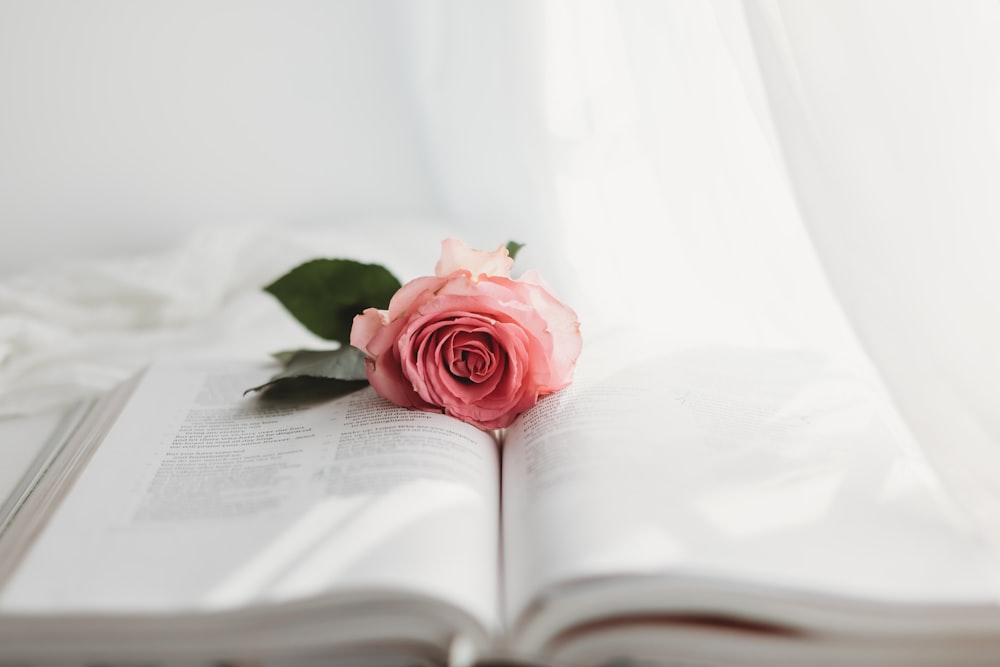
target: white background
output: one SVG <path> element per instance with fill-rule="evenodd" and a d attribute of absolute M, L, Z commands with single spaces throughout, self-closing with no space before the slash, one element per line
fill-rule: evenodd
<path fill-rule="evenodd" d="M 93 2 L 4 0 L 0 12 L 0 273 L 9 273 L 80 256 L 105 257 L 172 246 L 198 226 L 257 222 L 316 225 L 430 215 L 438 212 L 402 77 L 395 38 L 400 18 L 385 2 L 139 2 L 104 0 Z"/>

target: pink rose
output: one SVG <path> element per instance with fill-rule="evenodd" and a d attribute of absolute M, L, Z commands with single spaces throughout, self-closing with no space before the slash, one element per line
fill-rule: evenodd
<path fill-rule="evenodd" d="M 493 252 L 474 250 L 455 239 L 445 239 L 434 276 L 420 277 L 401 287 L 392 298 L 387 311 L 370 308 L 354 318 L 350 344 L 366 353 L 367 377 L 377 393 L 400 405 L 413 409 L 442 412 L 484 429 L 503 428 L 540 398 L 570 384 L 582 341 L 575 312 L 555 298 L 534 271 L 517 280 L 508 276 L 513 262 L 503 245 Z"/>

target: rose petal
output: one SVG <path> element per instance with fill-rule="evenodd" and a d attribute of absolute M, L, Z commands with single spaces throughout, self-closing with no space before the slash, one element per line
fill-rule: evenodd
<path fill-rule="evenodd" d="M 350 344 L 354 347 L 359 349 L 369 355 L 367 347 L 368 343 L 376 334 L 381 329 L 389 322 L 388 313 L 374 308 L 368 308 L 361 314 L 354 317 L 350 338 Z"/>
<path fill-rule="evenodd" d="M 435 275 L 439 277 L 446 277 L 456 272 L 468 272 L 474 282 L 480 280 L 485 276 L 509 276 L 514 260 L 509 257 L 509 253 L 503 245 L 492 251 L 486 251 L 474 249 L 457 239 L 450 238 L 443 240 L 441 255 L 435 269 Z"/>
<path fill-rule="evenodd" d="M 416 306 L 433 298 L 439 289 L 445 284 L 447 280 L 437 277 L 429 276 L 415 279 L 402 286 L 393 296 L 390 301 L 388 311 L 388 318 L 392 320 L 405 316 Z"/>
<path fill-rule="evenodd" d="M 400 331 L 406 322 L 401 319 L 390 322 L 377 331 L 367 344 L 366 372 L 370 383 L 378 394 L 401 406 L 425 409 L 431 407 L 415 391 L 410 380 L 403 371 L 396 349 Z"/>

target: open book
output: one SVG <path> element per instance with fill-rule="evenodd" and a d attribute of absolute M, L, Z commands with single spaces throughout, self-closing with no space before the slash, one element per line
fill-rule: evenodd
<path fill-rule="evenodd" d="M 367 390 L 307 404 L 242 395 L 245 388 L 261 384 L 275 369 L 256 362 L 161 364 L 95 406 L 54 458 L 0 539 L 0 662 L 126 661 L 151 658 L 167 665 L 226 658 L 292 665 L 313 656 L 323 664 L 468 664 L 495 659 L 586 666 L 626 658 L 684 664 L 787 665 L 863 663 L 913 665 L 991 664 L 1000 653 L 1000 566 L 950 503 L 877 388 L 807 352 L 752 350 L 719 346 L 627 359 L 620 347 L 585 349 L 574 386 L 542 401 L 502 434 L 484 432 L 441 415 L 400 410 Z"/>

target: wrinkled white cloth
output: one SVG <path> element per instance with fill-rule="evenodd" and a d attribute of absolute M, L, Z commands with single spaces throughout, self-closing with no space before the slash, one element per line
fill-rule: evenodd
<path fill-rule="evenodd" d="M 383 264 L 402 281 L 432 272 L 446 230 L 437 223 L 404 221 L 388 224 L 291 230 L 259 226 L 209 228 L 193 235 L 180 246 L 158 254 L 111 260 L 88 260 L 0 279 L 0 418 L 31 414 L 103 392 L 135 373 L 155 359 L 169 356 L 266 357 L 274 351 L 304 347 L 331 346 L 303 329 L 263 287 L 303 261 L 319 257 L 340 257 Z"/>

